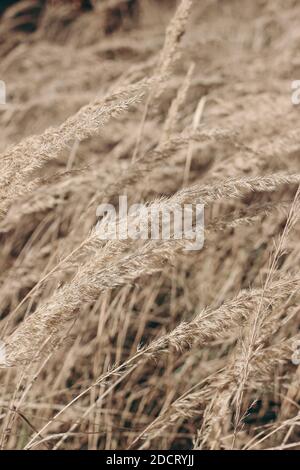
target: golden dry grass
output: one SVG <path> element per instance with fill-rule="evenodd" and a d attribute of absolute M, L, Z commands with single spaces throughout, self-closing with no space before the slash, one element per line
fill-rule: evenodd
<path fill-rule="evenodd" d="M 48 2 L 40 12 L 26 10 L 29 2 L 20 2 L 0 18 L 0 77 L 7 85 L 7 105 L 0 105 L 0 233 L 1 240 L 0 305 L 1 342 L 0 445 L 4 449 L 300 449 L 299 420 L 299 370 L 295 360 L 299 330 L 299 274 L 300 140 L 297 128 L 299 109 L 291 103 L 291 81 L 299 78 L 297 19 L 300 8 L 293 0 L 258 1 L 174 0 L 93 0 L 93 9 L 81 13 L 73 3 Z M 172 208 L 177 204 L 201 202 L 205 207 L 205 243 L 202 251 L 183 251 L 184 241 L 100 240 L 95 227 L 97 205 L 116 202 L 125 193 L 130 202 Z M 30 33 L 22 26 L 31 16 L 36 30 Z"/>

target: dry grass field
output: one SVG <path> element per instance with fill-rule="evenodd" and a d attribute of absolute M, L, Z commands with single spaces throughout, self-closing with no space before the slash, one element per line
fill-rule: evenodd
<path fill-rule="evenodd" d="M 83 449 L 210 449 L 300 449 L 300 312 L 299 308 L 300 222 L 300 105 L 292 104 L 292 82 L 300 78 L 300 4 L 295 0 L 95 0 L 88 2 L 28 0 L 14 4 L 0 15 L 0 79 L 6 90 L 6 101 L 0 108 L 0 449 L 78 450 Z M 202 250 L 186 251 L 183 240 L 101 239 L 96 229 L 98 205 L 108 203 L 118 207 L 119 195 L 126 195 L 130 204 L 141 203 L 167 208 L 179 204 L 203 204 L 205 208 L 205 241 Z"/>

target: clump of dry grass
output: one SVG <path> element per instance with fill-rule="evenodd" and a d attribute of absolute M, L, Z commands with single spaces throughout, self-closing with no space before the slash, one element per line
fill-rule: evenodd
<path fill-rule="evenodd" d="M 232 2 L 227 5 L 187 0 L 157 2 L 153 0 L 130 2 L 118 1 L 95 2 L 88 13 L 72 6 L 47 4 L 35 17 L 23 19 L 36 23 L 36 31 L 29 34 L 21 21 L 24 5 L 0 18 L 0 31 L 6 32 L 0 43 L 0 78 L 8 84 L 8 104 L 0 108 L 0 225 L 1 249 L 0 300 L 1 348 L 0 443 L 1 449 L 146 449 L 271 449 L 298 448 L 299 367 L 295 360 L 299 338 L 299 228 L 300 142 L 295 126 L 299 115 L 286 96 L 287 79 L 297 72 L 292 43 L 296 36 L 298 7 L 290 0 L 283 9 L 279 0 L 272 9 L 260 2 Z M 101 240 L 95 209 L 102 203 L 118 204 L 118 196 L 127 194 L 129 203 L 147 202 L 147 207 L 172 210 L 180 204 L 201 203 L 205 206 L 205 243 L 202 251 L 184 251 L 186 240 Z M 130 215 L 132 223 L 141 222 L 138 210 Z M 104 218 L 100 227 L 115 231 Z M 118 229 L 124 230 L 125 219 L 119 218 Z M 275 54 L 284 47 L 285 55 Z"/>

